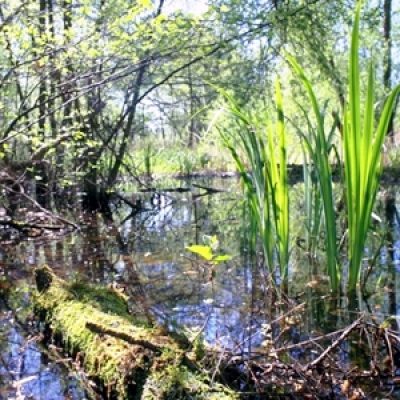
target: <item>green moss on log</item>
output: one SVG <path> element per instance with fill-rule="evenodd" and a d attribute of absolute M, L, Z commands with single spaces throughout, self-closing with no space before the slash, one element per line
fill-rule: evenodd
<path fill-rule="evenodd" d="M 208 376 L 194 371 L 182 364 L 178 359 L 174 359 L 168 352 L 162 356 L 163 361 L 160 366 L 160 360 L 154 364 L 149 375 L 146 380 L 141 399 L 144 400 L 171 400 L 175 399 L 188 400 L 192 399 L 203 400 L 230 400 L 236 398 L 231 391 L 226 389 L 223 385 L 216 383 L 210 384 Z"/>
<path fill-rule="evenodd" d="M 34 307 L 37 314 L 49 324 L 53 334 L 62 339 L 65 348 L 72 354 L 78 355 L 82 361 L 86 372 L 91 376 L 99 380 L 109 392 L 119 399 L 161 400 L 166 399 L 237 399 L 237 395 L 229 389 L 219 384 L 210 384 L 207 377 L 202 373 L 195 363 L 189 360 L 181 343 L 156 327 L 151 327 L 144 323 L 145 317 L 133 318 L 129 313 L 127 302 L 123 295 L 109 288 L 74 283 L 70 284 L 56 277 L 47 266 L 35 270 L 35 274 L 38 292 L 34 299 Z"/>

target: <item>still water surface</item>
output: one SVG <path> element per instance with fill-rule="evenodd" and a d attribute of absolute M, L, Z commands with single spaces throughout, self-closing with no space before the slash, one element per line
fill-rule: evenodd
<path fill-rule="evenodd" d="M 282 313 L 287 305 L 271 304 L 263 273 L 253 265 L 248 249 L 247 220 L 237 179 L 200 179 L 194 184 L 222 190 L 217 193 L 209 194 L 195 186 L 191 192 L 140 193 L 133 195 L 125 194 L 129 201 L 142 207 L 141 212 L 137 212 L 121 200 L 112 205 L 112 221 L 100 215 L 81 217 L 82 230 L 63 237 L 47 240 L 35 240 L 0 247 L 0 266 L 5 277 L 20 287 L 32 284 L 33 267 L 47 263 L 62 277 L 114 285 L 124 290 L 131 298 L 132 306 L 145 303 L 161 324 L 165 324 L 169 329 L 201 331 L 207 343 L 240 354 L 261 351 L 264 341 L 263 327 Z M 390 243 L 385 242 L 378 255 L 378 267 L 370 274 L 369 288 L 375 288 L 368 299 L 360 299 L 350 311 L 346 299 L 329 301 L 327 281 L 321 266 L 310 267 L 310 258 L 305 256 L 301 248 L 304 231 L 302 200 L 302 186 L 296 184 L 291 191 L 296 204 L 291 211 L 291 221 L 294 240 L 299 246 L 293 245 L 289 288 L 290 296 L 305 306 L 299 312 L 294 323 L 288 322 L 286 329 L 291 342 L 297 342 L 318 334 L 339 329 L 354 320 L 361 309 L 373 314 L 381 322 L 391 315 L 397 317 L 392 326 L 398 328 L 400 312 L 400 244 L 399 223 L 393 215 Z M 15 314 L 3 303 L 0 309 L 0 372 L 3 382 L 0 399 L 17 398 L 47 399 L 84 398 L 83 391 L 79 388 L 76 375 L 49 361 L 38 345 L 15 320 Z M 186 250 L 185 246 L 204 243 L 211 235 L 216 235 L 220 244 L 218 252 L 233 256 L 231 261 L 216 266 L 214 276 L 211 267 Z M 347 350 L 341 355 L 344 366 L 363 362 L 362 357 Z M 296 349 L 290 355 L 299 360 L 308 360 L 311 355 Z M 193 182 L 187 181 L 170 182 L 169 187 L 189 188 Z M 373 253 L 379 240 L 372 239 L 368 251 Z"/>

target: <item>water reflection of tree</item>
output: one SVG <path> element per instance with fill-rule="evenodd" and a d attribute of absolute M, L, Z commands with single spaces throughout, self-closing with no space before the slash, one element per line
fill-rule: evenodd
<path fill-rule="evenodd" d="M 397 311 L 398 307 L 397 302 L 397 292 L 398 282 L 397 284 L 398 275 L 397 271 L 399 259 L 398 258 L 396 242 L 398 239 L 400 220 L 398 211 L 396 205 L 396 196 L 393 188 L 388 188 L 385 198 L 385 208 L 386 220 L 388 225 L 387 234 L 387 244 L 389 259 L 388 265 L 389 273 L 388 291 L 389 313 L 392 316 L 397 316 Z M 396 318 L 392 322 L 394 330 L 396 329 L 398 324 Z"/>
<path fill-rule="evenodd" d="M 27 332 L 25 327 L 16 322 L 16 316 L 0 299 L 0 399 L 19 399 L 26 398 L 39 400 L 44 399 L 62 400 L 66 398 L 84 398 L 84 392 L 78 380 L 47 358 L 46 351 L 37 344 L 34 337 L 30 337 L 31 331 Z"/>

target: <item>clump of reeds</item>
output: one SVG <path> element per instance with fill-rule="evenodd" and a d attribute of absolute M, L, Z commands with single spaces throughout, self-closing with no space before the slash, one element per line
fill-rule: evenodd
<path fill-rule="evenodd" d="M 227 101 L 229 113 L 235 118 L 238 126 L 235 132 L 220 131 L 225 146 L 230 151 L 244 182 L 250 209 L 250 215 L 254 222 L 251 226 L 257 230 L 261 239 L 266 263 L 272 274 L 275 269 L 275 260 L 279 263 L 280 277 L 282 281 L 287 277 L 289 256 L 289 199 L 287 173 L 286 135 L 280 85 L 278 82 L 275 89 L 275 105 L 277 116 L 275 121 L 271 120 L 265 112 L 261 118 L 255 117 L 238 105 L 233 98 L 225 92 L 221 92 Z M 276 145 L 279 150 L 276 155 Z"/>
<path fill-rule="evenodd" d="M 313 165 L 321 196 L 325 229 L 325 243 L 327 259 L 327 271 L 330 279 L 330 283 L 332 290 L 337 290 L 340 280 L 340 267 L 338 261 L 335 206 L 333 194 L 333 186 L 331 165 L 329 160 L 330 150 L 330 136 L 325 131 L 325 108 L 320 106 L 312 86 L 301 67 L 291 55 L 286 56 L 296 74 L 302 83 L 306 91 L 312 106 L 312 112 L 316 121 L 316 126 L 315 128 L 307 113 L 305 113 L 308 127 L 308 135 L 302 135 L 302 137 L 306 151 Z"/>
<path fill-rule="evenodd" d="M 384 140 L 397 97 L 400 91 L 400 84 L 390 93 L 376 122 L 374 105 L 375 89 L 374 64 L 369 64 L 365 104 L 362 105 L 360 82 L 359 54 L 359 29 L 361 2 L 359 0 L 356 10 L 351 39 L 348 76 L 348 97 L 344 112 L 342 138 L 345 193 L 347 205 L 349 273 L 348 288 L 353 291 L 359 281 L 363 254 L 380 179 L 381 169 L 381 152 Z M 278 259 L 281 277 L 286 277 L 289 259 L 289 201 L 287 175 L 286 137 L 280 85 L 276 85 L 276 102 L 277 118 L 274 124 L 263 115 L 261 120 L 244 111 L 229 95 L 221 92 L 228 101 L 230 113 L 234 116 L 239 126 L 237 136 L 224 132 L 220 132 L 225 145 L 230 151 L 242 176 L 247 192 L 251 215 L 255 222 L 252 226 L 261 236 L 266 261 L 272 273 L 274 266 L 275 255 Z M 309 217 L 314 219 L 308 223 L 311 236 L 315 241 L 320 229 L 319 214 L 322 205 L 328 273 L 332 290 L 336 291 L 341 286 L 342 276 L 338 253 L 335 203 L 333 192 L 332 169 L 330 155 L 332 147 L 333 130 L 326 131 L 325 116 L 326 106 L 321 106 L 310 81 L 294 57 L 287 55 L 287 59 L 304 87 L 311 104 L 312 118 L 304 111 L 307 124 L 307 134 L 301 134 L 306 155 L 305 168 L 306 183 L 311 187 L 309 162 L 316 176 L 318 192 L 311 192 L 306 195 L 306 203 Z M 279 151 L 277 156 L 275 151 L 276 139 L 279 143 Z"/>
<path fill-rule="evenodd" d="M 375 122 L 374 100 L 375 96 L 375 80 L 373 63 L 369 64 L 365 103 L 362 107 L 362 99 L 360 85 L 359 50 L 359 28 L 361 4 L 361 0 L 357 5 L 352 33 L 348 75 L 348 99 L 344 109 L 342 144 L 343 149 L 345 180 L 345 193 L 347 204 L 349 272 L 348 289 L 353 291 L 359 281 L 363 254 L 380 179 L 381 169 L 381 151 L 400 86 L 396 87 L 387 97 L 377 124 Z M 337 290 L 341 280 L 341 272 L 338 261 L 338 257 L 335 217 L 335 207 L 332 186 L 332 174 L 329 160 L 330 144 L 329 135 L 325 134 L 324 108 L 319 105 L 313 88 L 303 70 L 294 58 L 289 55 L 287 58 L 305 88 L 311 104 L 316 121 L 315 129 L 306 113 L 309 135 L 302 135 L 307 150 L 317 174 L 323 206 L 325 226 L 325 235 L 328 272 L 332 289 Z"/>
<path fill-rule="evenodd" d="M 364 250 L 381 174 L 381 154 L 382 148 L 396 100 L 400 90 L 399 85 L 388 95 L 376 124 L 374 107 L 375 91 L 375 75 L 372 60 L 369 65 L 365 104 L 363 106 L 360 85 L 359 50 L 359 29 L 361 2 L 359 2 L 356 11 L 352 34 L 348 76 L 349 80 L 348 99 L 344 113 L 343 151 L 344 157 L 345 181 L 345 191 L 347 203 L 348 227 L 348 242 L 349 274 L 348 289 L 353 291 L 359 281 Z"/>

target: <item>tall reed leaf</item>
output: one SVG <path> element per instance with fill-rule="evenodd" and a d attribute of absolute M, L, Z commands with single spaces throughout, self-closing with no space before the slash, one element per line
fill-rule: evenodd
<path fill-rule="evenodd" d="M 363 253 L 380 179 L 381 171 L 381 150 L 397 97 L 400 91 L 399 85 L 387 97 L 376 127 L 374 114 L 375 82 L 374 69 L 371 61 L 368 71 L 367 90 L 364 107 L 361 103 L 359 56 L 359 30 L 361 1 L 357 6 L 354 22 L 351 41 L 351 49 L 349 61 L 349 78 L 348 101 L 345 108 L 344 122 L 343 145 L 345 176 L 345 190 L 347 202 L 348 222 L 348 237 L 349 275 L 348 287 L 350 291 L 354 291 L 360 278 Z"/>
<path fill-rule="evenodd" d="M 338 257 L 336 231 L 336 220 L 333 193 L 332 171 L 329 161 L 329 155 L 331 148 L 329 141 L 329 135 L 325 134 L 324 107 L 320 107 L 312 86 L 301 67 L 292 56 L 287 55 L 288 60 L 305 89 L 312 106 L 312 111 L 316 121 L 316 128 L 314 126 L 306 113 L 306 117 L 309 129 L 309 135 L 302 135 L 304 143 L 306 149 L 314 166 L 322 199 L 325 230 L 325 240 L 327 260 L 327 270 L 330 280 L 331 289 L 335 291 L 338 289 L 340 280 L 340 270 L 338 262 Z"/>
<path fill-rule="evenodd" d="M 321 225 L 322 209 L 321 195 L 318 184 L 313 175 L 313 168 L 308 151 L 306 150 L 304 145 L 302 145 L 303 159 L 303 169 L 304 191 L 305 222 L 307 237 L 306 247 L 311 256 L 315 257 Z"/>
<path fill-rule="evenodd" d="M 271 196 L 274 219 L 277 238 L 277 243 L 278 249 L 277 254 L 279 261 L 281 274 L 284 278 L 287 274 L 289 251 L 289 200 L 288 187 L 287 166 L 286 139 L 283 109 L 281 91 L 279 82 L 277 81 L 275 89 L 276 91 L 276 100 L 277 120 L 275 126 L 275 131 L 270 124 L 268 131 L 268 153 L 265 167 L 267 176 L 270 176 L 269 189 Z M 275 159 L 275 149 L 274 132 L 277 136 L 279 141 L 279 160 Z"/>
<path fill-rule="evenodd" d="M 248 201 L 251 210 L 250 215 L 255 221 L 262 243 L 266 264 L 272 273 L 274 269 L 274 260 L 276 255 L 279 264 L 281 280 L 284 280 L 287 276 L 289 257 L 289 199 L 287 173 L 286 137 L 280 84 L 276 83 L 276 106 L 277 116 L 275 124 L 269 121 L 267 116 L 263 115 L 261 120 L 244 111 L 228 94 L 221 90 L 220 92 L 228 102 L 229 111 L 238 123 L 238 130 L 237 135 L 220 131 L 225 147 L 228 148 L 240 172 L 247 191 Z M 278 155 L 275 154 L 276 138 L 278 141 L 279 151 Z M 250 174 L 247 173 L 247 166 L 250 170 Z"/>

